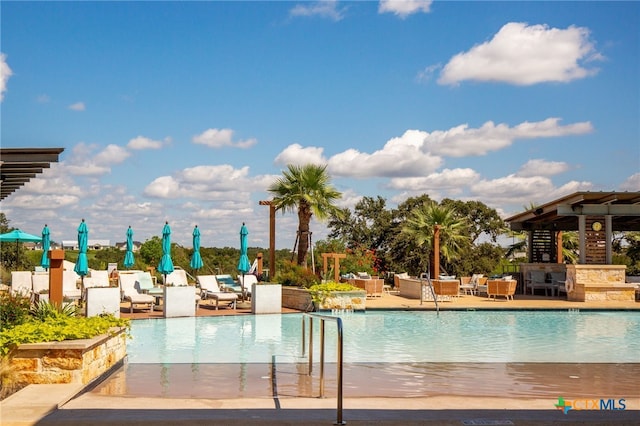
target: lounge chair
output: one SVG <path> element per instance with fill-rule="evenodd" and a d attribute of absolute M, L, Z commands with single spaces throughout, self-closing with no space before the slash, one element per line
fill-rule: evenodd
<path fill-rule="evenodd" d="M 81 299 L 82 295 L 82 289 L 78 287 L 78 282 L 81 278 L 75 271 L 71 270 L 63 270 L 63 286 L 62 290 L 63 294 L 63 298 L 76 300 Z"/>
<path fill-rule="evenodd" d="M 36 273 L 32 275 L 32 282 L 33 296 L 32 300 L 36 302 L 40 300 L 40 295 L 44 293 L 48 293 L 49 289 L 49 273 Z"/>
<path fill-rule="evenodd" d="M 230 306 L 236 309 L 236 304 L 238 296 L 235 292 L 225 292 L 221 290 L 215 275 L 198 275 L 196 278 L 198 284 L 201 290 L 201 296 L 203 300 L 210 298 L 216 300 L 216 310 L 218 310 L 220 301 L 225 301 L 230 302 Z"/>
<path fill-rule="evenodd" d="M 119 283 L 122 296 L 122 300 L 130 302 L 130 313 L 133 313 L 134 307 L 136 305 L 148 305 L 151 313 L 154 309 L 155 297 L 147 294 L 140 293 L 136 288 L 136 283 L 138 279 L 138 273 L 135 272 L 131 273 L 120 272 L 119 277 Z"/>
<path fill-rule="evenodd" d="M 32 275 L 31 271 L 11 271 L 11 294 L 15 296 L 20 296 L 26 298 L 30 298 L 32 293 Z"/>
<path fill-rule="evenodd" d="M 158 287 L 154 285 L 153 277 L 149 271 L 143 272 L 141 271 L 137 273 L 136 288 L 140 293 L 147 294 L 157 297 L 162 295 L 163 291 L 162 287 Z"/>
<path fill-rule="evenodd" d="M 109 279 L 109 275 L 108 271 L 104 270 L 92 270 L 89 276 L 85 277 L 83 281 L 84 288 L 99 287 L 109 287 L 110 285 Z"/>

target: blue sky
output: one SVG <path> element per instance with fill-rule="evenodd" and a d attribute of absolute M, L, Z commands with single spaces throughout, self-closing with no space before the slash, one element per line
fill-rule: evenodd
<path fill-rule="evenodd" d="M 160 234 L 165 220 L 171 224 L 173 241 L 190 248 L 193 226 L 200 226 L 203 247 L 238 246 L 240 225 L 247 222 L 250 245 L 268 247 L 268 208 L 257 203 L 270 198 L 266 189 L 288 164 L 326 163 L 334 185 L 344 194 L 339 205 L 352 208 L 362 196 L 383 196 L 391 209 L 408 197 L 426 193 L 434 199 L 480 200 L 508 217 L 531 203 L 544 203 L 576 191 L 640 190 L 640 2 L 509 2 L 395 1 L 177 2 L 1 2 L 2 147 L 65 147 L 60 162 L 0 203 L 12 226 L 37 234 L 47 222 L 54 241 L 75 239 L 77 226 L 84 217 L 89 227 L 89 238 L 122 241 L 130 224 L 139 242 Z M 277 216 L 277 248 L 294 248 L 297 215 L 291 213 Z M 327 236 L 325 224 L 312 223 L 314 241 Z"/>

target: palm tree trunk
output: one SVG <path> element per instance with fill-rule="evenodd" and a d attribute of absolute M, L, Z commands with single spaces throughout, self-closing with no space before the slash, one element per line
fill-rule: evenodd
<path fill-rule="evenodd" d="M 306 262 L 306 257 L 308 252 L 309 246 L 309 230 L 310 222 L 312 214 L 309 207 L 306 203 L 301 203 L 299 207 L 298 213 L 299 221 L 298 236 L 299 240 L 298 245 L 298 250 L 297 265 L 304 265 Z"/>

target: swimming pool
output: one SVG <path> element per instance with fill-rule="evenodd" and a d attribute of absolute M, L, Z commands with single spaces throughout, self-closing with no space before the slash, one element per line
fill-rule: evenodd
<path fill-rule="evenodd" d="M 640 363 L 640 313 L 627 311 L 606 312 L 526 311 L 475 311 L 417 312 L 380 311 L 342 315 L 344 327 L 344 363 Z M 176 318 L 163 320 L 138 320 L 132 322 L 132 339 L 127 342 L 128 364 L 271 363 L 275 355 L 279 363 L 299 363 L 302 350 L 301 314 Z M 335 326 L 328 322 L 325 329 L 327 362 L 335 361 Z M 319 332 L 313 334 L 317 342 Z M 319 321 L 314 321 L 317 330 Z"/>

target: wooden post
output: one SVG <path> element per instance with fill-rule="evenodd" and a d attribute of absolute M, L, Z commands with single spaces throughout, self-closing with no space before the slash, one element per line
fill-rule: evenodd
<path fill-rule="evenodd" d="M 272 280 L 276 273 L 275 250 L 275 232 L 276 221 L 275 216 L 276 208 L 272 201 L 259 201 L 259 205 L 269 205 L 270 219 L 269 225 L 270 235 L 270 246 L 269 269 L 269 280 Z"/>
<path fill-rule="evenodd" d="M 556 263 L 560 264 L 564 263 L 563 254 L 563 241 L 562 237 L 563 233 L 562 231 L 558 231 L 556 234 Z"/>
<path fill-rule="evenodd" d="M 436 279 L 439 277 L 440 263 L 440 231 L 441 225 L 435 225 L 434 227 L 433 246 L 434 266 L 432 274 L 432 278 Z"/>
<path fill-rule="evenodd" d="M 49 275 L 49 298 L 50 302 L 59 306 L 62 306 L 63 298 L 63 275 L 64 251 L 59 249 L 48 251 L 48 256 L 50 260 Z"/>
<path fill-rule="evenodd" d="M 334 280 L 339 283 L 340 274 L 339 276 L 340 266 L 340 258 L 346 258 L 346 254 L 342 253 L 322 253 L 323 263 L 323 275 L 326 276 L 328 269 L 328 265 L 327 258 L 334 258 Z"/>
<path fill-rule="evenodd" d="M 258 253 L 257 254 L 257 271 L 258 275 L 261 279 L 262 276 L 263 266 L 263 254 L 264 253 L 260 252 Z"/>

